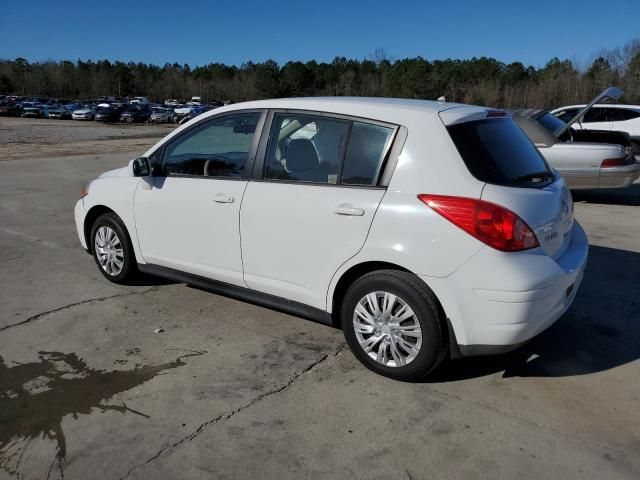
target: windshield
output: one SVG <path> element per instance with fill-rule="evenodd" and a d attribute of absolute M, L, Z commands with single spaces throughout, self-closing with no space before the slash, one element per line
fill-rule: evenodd
<path fill-rule="evenodd" d="M 500 185 L 524 187 L 538 187 L 545 186 L 553 180 L 554 174 L 536 148 L 522 130 L 515 124 L 511 118 L 487 119 L 466 122 L 450 126 L 446 128 L 471 174 L 479 180 L 489 183 Z"/>
<path fill-rule="evenodd" d="M 536 120 L 548 131 L 552 134 L 557 137 L 560 132 L 566 128 L 567 124 L 559 118 L 549 113 L 544 114 Z"/>

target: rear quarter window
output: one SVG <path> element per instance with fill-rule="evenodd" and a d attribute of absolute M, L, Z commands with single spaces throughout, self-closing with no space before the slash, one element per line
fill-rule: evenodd
<path fill-rule="evenodd" d="M 354 122 L 352 126 L 344 162 L 341 178 L 341 183 L 347 185 L 375 185 L 388 146 L 394 131 L 392 128 L 370 124 Z"/>
<path fill-rule="evenodd" d="M 471 174 L 480 181 L 498 185 L 528 187 L 541 187 L 547 185 L 554 178 L 554 174 L 536 148 L 526 135 L 515 123 L 511 118 L 496 118 L 466 122 L 448 126 L 447 130 L 463 160 Z"/>

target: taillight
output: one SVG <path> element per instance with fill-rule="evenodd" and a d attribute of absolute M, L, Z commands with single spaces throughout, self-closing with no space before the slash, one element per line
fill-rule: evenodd
<path fill-rule="evenodd" d="M 517 215 L 511 211 L 501 206 L 481 200 L 462 197 L 422 194 L 417 197 L 428 206 L 448 220 L 482 242 L 498 250 L 509 252 L 526 250 L 539 246 L 538 240 L 529 226 Z"/>
<path fill-rule="evenodd" d="M 622 157 L 618 158 L 612 158 L 603 160 L 602 165 L 601 163 L 601 168 L 614 167 L 621 166 L 625 164 L 626 163 L 626 159 L 625 157 Z"/>

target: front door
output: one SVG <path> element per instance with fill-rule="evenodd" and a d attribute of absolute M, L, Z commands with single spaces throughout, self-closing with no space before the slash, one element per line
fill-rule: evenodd
<path fill-rule="evenodd" d="M 175 269 L 244 287 L 240 249 L 239 217 L 240 207 L 251 166 L 251 157 L 255 151 L 256 130 L 262 112 L 247 112 L 217 117 L 195 126 L 168 142 L 163 148 L 158 167 L 154 169 L 159 175 L 143 179 L 137 189 L 134 200 L 136 226 L 141 252 L 146 262 Z"/>

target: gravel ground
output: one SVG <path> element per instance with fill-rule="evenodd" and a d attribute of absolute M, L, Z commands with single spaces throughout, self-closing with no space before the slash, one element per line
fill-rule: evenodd
<path fill-rule="evenodd" d="M 81 121 L 45 119 L 29 119 L 13 117 L 0 117 L 0 161 L 27 158 L 58 157 L 58 156 L 103 153 L 107 151 L 143 151 L 177 126 L 173 124 L 154 125 L 140 124 L 108 124 L 92 121 Z"/>

